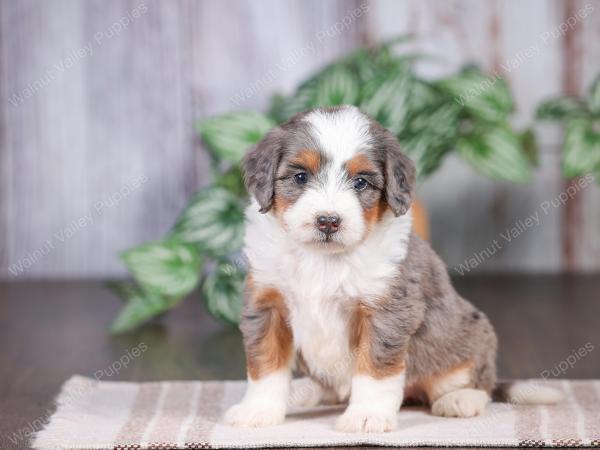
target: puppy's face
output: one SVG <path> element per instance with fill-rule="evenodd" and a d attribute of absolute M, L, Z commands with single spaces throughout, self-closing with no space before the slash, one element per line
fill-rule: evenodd
<path fill-rule="evenodd" d="M 355 246 L 366 238 L 386 214 L 402 215 L 409 209 L 413 194 L 415 179 L 414 164 L 401 152 L 394 136 L 354 107 L 345 106 L 331 109 L 318 109 L 298 115 L 281 126 L 271 130 L 259 144 L 249 151 L 244 162 L 247 188 L 261 206 L 261 212 L 274 214 L 285 231 L 297 242 L 324 252 L 342 252 Z"/>

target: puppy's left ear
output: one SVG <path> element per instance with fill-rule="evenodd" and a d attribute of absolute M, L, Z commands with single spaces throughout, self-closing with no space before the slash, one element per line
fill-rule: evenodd
<path fill-rule="evenodd" d="M 386 148 L 387 157 L 386 160 L 386 200 L 392 210 L 397 217 L 406 213 L 410 207 L 414 197 L 416 185 L 416 171 L 415 166 L 411 159 L 401 151 L 399 144 L 393 136 L 389 136 Z"/>
<path fill-rule="evenodd" d="M 273 205 L 274 187 L 276 174 L 281 158 L 283 151 L 283 143 L 285 132 L 281 127 L 276 127 L 267 133 L 260 142 L 251 148 L 246 154 L 243 161 L 244 178 L 246 187 L 249 193 L 256 199 L 260 206 L 260 212 L 265 213 L 269 211 Z"/>

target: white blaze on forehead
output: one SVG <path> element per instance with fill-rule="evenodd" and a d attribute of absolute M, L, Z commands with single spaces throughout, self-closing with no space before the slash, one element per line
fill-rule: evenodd
<path fill-rule="evenodd" d="M 309 125 L 311 134 L 327 162 L 325 171 L 319 174 L 319 182 L 309 186 L 292 206 L 285 211 L 283 218 L 287 228 L 292 231 L 295 238 L 302 242 L 313 242 L 320 237 L 315 226 L 316 217 L 325 213 L 339 216 L 342 224 L 338 233 L 335 234 L 333 240 L 350 247 L 356 245 L 364 236 L 366 226 L 360 202 L 347 177 L 344 164 L 361 151 L 365 150 L 370 140 L 370 123 L 367 117 L 355 107 L 347 106 L 335 111 L 328 111 L 317 110 L 310 113 L 304 119 Z"/>
<path fill-rule="evenodd" d="M 370 125 L 366 116 L 356 107 L 348 106 L 334 112 L 315 111 L 307 115 L 305 119 L 312 127 L 312 133 L 319 143 L 322 150 L 329 159 L 334 161 L 334 165 L 338 165 L 347 161 L 353 157 L 358 151 L 365 148 L 369 142 L 370 136 L 369 129 Z"/>

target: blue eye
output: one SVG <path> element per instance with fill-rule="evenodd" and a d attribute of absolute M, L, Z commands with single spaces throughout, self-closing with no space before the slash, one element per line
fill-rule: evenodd
<path fill-rule="evenodd" d="M 294 175 L 294 179 L 297 184 L 301 185 L 307 183 L 308 179 L 308 177 L 307 173 L 303 172 L 302 172 Z"/>
<path fill-rule="evenodd" d="M 362 191 L 366 189 L 368 185 L 368 182 L 363 178 L 356 178 L 355 180 L 354 178 L 353 186 L 356 191 Z"/>

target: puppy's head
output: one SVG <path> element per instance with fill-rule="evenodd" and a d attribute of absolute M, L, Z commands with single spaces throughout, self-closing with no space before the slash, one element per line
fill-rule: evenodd
<path fill-rule="evenodd" d="M 415 185 L 415 169 L 411 160 L 401 152 L 398 142 L 392 134 L 353 106 L 344 106 L 335 108 L 317 109 L 297 115 L 282 125 L 272 130 L 254 147 L 247 153 L 244 162 L 246 186 L 259 205 L 262 213 L 274 214 L 290 238 L 304 245 L 330 252 L 346 251 L 361 242 L 375 229 L 386 214 L 400 216 L 408 211 L 413 197 Z"/>

